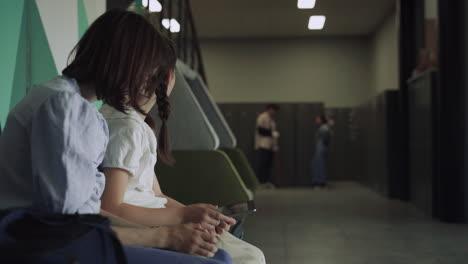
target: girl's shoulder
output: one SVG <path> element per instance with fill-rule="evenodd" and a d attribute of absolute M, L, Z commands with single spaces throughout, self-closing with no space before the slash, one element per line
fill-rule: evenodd
<path fill-rule="evenodd" d="M 105 119 L 108 125 L 110 134 L 120 133 L 124 132 L 127 134 L 142 134 L 145 129 L 146 124 L 138 114 L 133 109 L 129 109 L 126 113 L 119 111 L 108 105 L 103 105 L 100 111 L 102 115 Z"/>

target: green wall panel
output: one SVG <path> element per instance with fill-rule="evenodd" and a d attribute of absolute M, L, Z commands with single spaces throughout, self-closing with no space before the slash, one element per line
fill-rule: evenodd
<path fill-rule="evenodd" d="M 24 97 L 28 90 L 27 83 L 27 47 L 28 43 L 27 32 L 27 18 L 25 13 L 23 10 L 22 22 L 20 32 L 20 39 L 18 45 L 14 78 L 11 95 L 10 106 L 10 110 Z"/>
<path fill-rule="evenodd" d="M 102 106 L 103 104 L 103 102 L 101 100 L 97 100 L 99 101 L 95 101 L 94 104 L 99 110 Z"/>
<path fill-rule="evenodd" d="M 31 43 L 31 60 L 30 64 L 31 80 L 31 84 L 32 86 L 36 85 L 53 78 L 58 74 L 53 57 L 47 38 L 42 21 L 40 17 L 38 8 L 37 7 L 36 1 L 28 1 L 29 7 Z"/>
<path fill-rule="evenodd" d="M 15 68 L 17 59 L 16 57 L 18 53 L 18 46 L 20 35 L 21 23 L 23 19 L 24 4 L 24 0 L 17 0 L 13 1 L 6 1 L 2 2 L 2 6 L 0 9 L 0 36 L 2 36 L 2 40 L 0 42 L 0 123 L 3 128 L 10 108 L 10 102 L 12 95 L 13 83 L 15 75 Z"/>
<path fill-rule="evenodd" d="M 84 34 L 86 31 L 89 25 L 88 26 L 88 21 L 87 17 L 86 10 L 83 0 L 79 0 L 77 1 L 78 7 L 78 28 L 79 36 L 77 37 L 81 38 Z"/>
<path fill-rule="evenodd" d="M 33 86 L 53 78 L 60 73 L 57 70 L 53 56 L 36 1 L 37 0 L 15 0 L 13 1 L 5 1 L 0 10 L 0 34 L 2 37 L 0 44 L 0 125 L 4 127 L 8 113 L 25 95 Z M 78 27 L 79 38 L 83 35 L 89 26 L 84 0 L 77 0 L 78 22 Z M 99 109 L 103 103 L 99 101 L 94 103 Z"/>

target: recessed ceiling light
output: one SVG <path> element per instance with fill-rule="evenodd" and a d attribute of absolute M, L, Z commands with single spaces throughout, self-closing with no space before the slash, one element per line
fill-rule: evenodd
<path fill-rule="evenodd" d="M 162 8 L 162 5 L 158 2 L 160 1 L 154 0 L 149 0 L 149 11 L 152 12 L 161 12 Z"/>
<path fill-rule="evenodd" d="M 299 9 L 313 9 L 315 7 L 316 1 L 317 0 L 298 0 L 298 4 L 297 5 Z"/>
<path fill-rule="evenodd" d="M 169 29 L 170 27 L 170 19 L 165 18 L 165 19 L 162 20 L 162 25 L 165 27 L 163 28 Z"/>
<path fill-rule="evenodd" d="M 176 19 L 171 19 L 170 24 L 170 30 L 172 33 L 176 33 L 180 32 L 180 25 Z"/>
<path fill-rule="evenodd" d="M 176 33 L 180 32 L 180 26 L 179 22 L 175 19 L 170 19 L 166 18 L 162 20 L 162 24 L 164 28 L 169 29 L 172 33 Z"/>
<path fill-rule="evenodd" d="M 326 22 L 326 17 L 324 16 L 311 16 L 309 20 L 309 22 L 308 26 L 309 30 L 320 30 L 324 28 L 325 20 Z"/>

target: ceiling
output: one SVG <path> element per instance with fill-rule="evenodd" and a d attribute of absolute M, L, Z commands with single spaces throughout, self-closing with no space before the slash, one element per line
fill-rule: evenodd
<path fill-rule="evenodd" d="M 367 35 L 373 33 L 386 17 L 395 11 L 396 0 L 317 0 L 315 8 L 299 10 L 297 6 L 297 0 L 190 0 L 197 30 L 200 38 L 282 38 L 316 36 L 346 36 Z M 328 17 L 323 31 L 310 31 L 307 27 L 310 15 L 324 15 Z"/>

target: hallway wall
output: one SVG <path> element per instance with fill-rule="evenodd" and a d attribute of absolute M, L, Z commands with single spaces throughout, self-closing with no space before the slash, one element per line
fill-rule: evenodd
<path fill-rule="evenodd" d="M 326 114 L 336 121 L 336 137 L 334 137 L 329 161 L 329 176 L 331 180 L 351 180 L 360 181 L 386 195 L 393 197 L 402 197 L 403 191 L 394 186 L 401 169 L 396 148 L 399 144 L 395 139 L 397 131 L 387 132 L 389 122 L 396 128 L 399 120 L 394 118 L 399 113 L 397 91 L 399 87 L 398 64 L 399 57 L 398 50 L 397 18 L 396 11 L 392 11 L 371 36 L 348 38 L 322 38 L 259 40 L 202 40 L 202 50 L 208 77 L 209 87 L 216 101 L 222 105 L 263 104 L 270 101 L 283 103 L 305 102 L 323 102 L 326 109 Z M 230 111 L 246 112 L 241 106 Z M 251 133 L 254 125 L 250 125 L 247 133 Z M 235 131 L 237 138 L 241 138 L 241 132 Z M 308 147 L 313 151 L 313 144 Z"/>
<path fill-rule="evenodd" d="M 397 16 L 394 10 L 370 36 L 340 38 L 336 37 L 287 39 L 206 39 L 201 41 L 202 52 L 207 72 L 209 87 L 218 103 L 283 102 L 324 102 L 327 107 L 353 107 L 359 105 L 386 90 L 397 90 L 399 86 L 398 65 L 399 58 L 398 51 Z"/>
<path fill-rule="evenodd" d="M 386 90 L 397 90 L 399 86 L 398 63 L 399 60 L 398 45 L 397 16 L 395 12 L 386 19 L 377 30 L 370 40 L 371 51 L 370 64 L 370 71 L 372 92 L 371 97 Z"/>
<path fill-rule="evenodd" d="M 0 125 L 4 127 L 8 113 L 24 96 L 33 86 L 56 76 L 66 66 L 68 55 L 80 37 L 94 20 L 105 11 L 105 0 L 17 0 L 4 2 L 0 11 L 0 33 L 2 40 L 0 51 L 0 105 Z"/>
<path fill-rule="evenodd" d="M 327 106 L 336 107 L 352 106 L 361 103 L 363 98 L 367 98 L 371 90 L 369 72 L 369 45 L 366 37 L 331 38 L 277 39 L 249 40 L 202 40 L 201 45 L 208 78 L 209 87 L 216 101 L 220 103 L 279 102 L 324 102 Z"/>
<path fill-rule="evenodd" d="M 358 181 L 391 198 L 398 199 L 402 199 L 406 191 L 401 183 L 402 168 L 401 159 L 402 126 L 399 123 L 401 119 L 400 104 L 400 95 L 398 91 L 384 91 L 352 110 L 352 125 L 354 132 L 350 140 L 350 153 L 359 153 L 359 155 L 350 155 L 349 158 L 354 166 L 351 170 Z"/>

